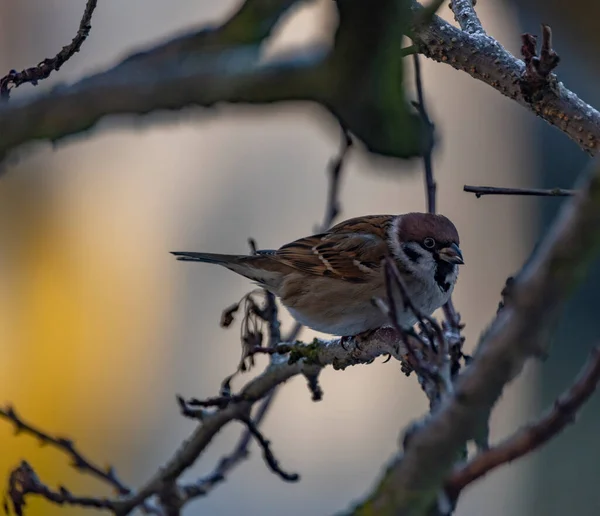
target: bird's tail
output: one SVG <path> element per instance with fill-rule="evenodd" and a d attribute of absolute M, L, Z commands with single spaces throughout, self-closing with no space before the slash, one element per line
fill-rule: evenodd
<path fill-rule="evenodd" d="M 229 264 L 238 263 L 246 256 L 240 255 L 232 255 L 208 253 L 192 252 L 172 252 L 173 255 L 176 256 L 178 261 L 192 261 L 225 265 Z"/>
<path fill-rule="evenodd" d="M 181 261 L 186 261 L 210 263 L 221 265 L 245 277 L 257 282 L 261 286 L 272 289 L 276 294 L 282 278 L 280 268 L 268 255 L 271 251 L 266 251 L 255 255 L 232 255 L 194 252 L 171 252 Z"/>

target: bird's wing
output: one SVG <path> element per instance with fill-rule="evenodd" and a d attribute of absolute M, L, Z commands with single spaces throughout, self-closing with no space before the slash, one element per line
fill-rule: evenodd
<path fill-rule="evenodd" d="M 392 216 L 386 215 L 375 215 L 347 220 L 333 227 L 327 232 L 299 239 L 283 246 L 274 253 L 269 253 L 270 258 L 294 268 L 311 274 L 330 277 L 353 282 L 365 282 L 371 274 L 379 271 L 381 260 L 388 254 L 388 247 L 386 242 L 387 232 Z"/>

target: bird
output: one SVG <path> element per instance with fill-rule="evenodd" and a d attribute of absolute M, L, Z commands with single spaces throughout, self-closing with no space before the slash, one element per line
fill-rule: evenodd
<path fill-rule="evenodd" d="M 383 260 L 389 257 L 394 261 L 405 286 L 409 299 L 419 312 L 429 315 L 449 300 L 458 277 L 458 266 L 464 264 L 457 228 L 447 217 L 439 214 L 413 212 L 399 215 L 365 215 L 343 221 L 323 232 L 295 240 L 275 250 L 260 250 L 251 255 L 235 255 L 192 252 L 171 252 L 181 261 L 203 262 L 221 265 L 251 280 L 277 296 L 296 321 L 316 331 L 346 338 L 367 334 L 390 323 L 388 316 L 374 303 L 373 298 L 386 298 L 386 286 Z M 398 297 L 395 301 L 398 325 L 409 331 L 417 321 L 417 315 Z"/>

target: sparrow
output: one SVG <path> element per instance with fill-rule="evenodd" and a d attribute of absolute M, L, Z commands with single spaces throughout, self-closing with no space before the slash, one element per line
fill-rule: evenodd
<path fill-rule="evenodd" d="M 367 215 L 343 221 L 325 232 L 298 239 L 275 250 L 261 250 L 253 255 L 232 255 L 190 252 L 172 252 L 178 260 L 219 264 L 255 282 L 275 295 L 298 322 L 319 332 L 346 337 L 364 334 L 389 324 L 388 317 L 371 301 L 377 297 L 385 299 L 386 289 L 383 260 L 388 256 L 393 259 L 404 282 L 409 298 L 418 310 L 429 315 L 448 301 L 453 291 L 458 275 L 458 266 L 464 263 L 456 227 L 446 216 L 427 213 L 409 213 L 398 215 Z M 416 315 L 399 298 L 395 299 L 399 325 L 409 330 L 417 321 Z"/>

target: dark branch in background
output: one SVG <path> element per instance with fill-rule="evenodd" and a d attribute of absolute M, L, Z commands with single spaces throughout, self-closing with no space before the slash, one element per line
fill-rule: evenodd
<path fill-rule="evenodd" d="M 211 107 L 224 103 L 256 105 L 303 101 L 318 104 L 343 125 L 373 153 L 402 158 L 422 155 L 422 126 L 419 118 L 406 101 L 402 85 L 404 63 L 400 57 L 402 40 L 411 16 L 408 3 L 394 0 L 380 0 L 375 6 L 364 2 L 335 2 L 340 18 L 333 47 L 326 45 L 305 49 L 268 61 L 261 60 L 261 40 L 256 40 L 256 24 L 261 25 L 260 36 L 265 39 L 280 18 L 294 2 L 290 0 L 247 0 L 232 18 L 218 27 L 200 29 L 143 52 L 139 52 L 106 71 L 30 99 L 20 99 L 0 108 L 0 128 L 10 126 L 10 132 L 0 131 L 0 162 L 13 148 L 34 140 L 53 141 L 90 129 L 103 117 L 110 114 L 146 114 L 159 110 L 179 110 L 186 107 Z M 394 79 L 394 87 L 388 87 L 390 72 Z M 360 95 L 361 102 L 354 101 Z"/>
<path fill-rule="evenodd" d="M 83 43 L 88 36 L 91 29 L 91 19 L 97 4 L 97 0 L 87 0 L 86 6 L 77 32 L 70 44 L 66 46 L 53 58 L 46 58 L 36 66 L 21 71 L 11 70 L 7 75 L 0 79 L 0 99 L 9 100 L 10 91 L 11 87 L 17 87 L 25 83 L 30 83 L 35 86 L 39 81 L 48 78 L 53 71 L 58 71 L 62 65 L 68 61 L 73 55 L 79 51 Z"/>
<path fill-rule="evenodd" d="M 530 196 L 551 196 L 555 197 L 560 196 L 571 196 L 576 194 L 576 190 L 571 190 L 558 188 L 546 189 L 520 188 L 508 188 L 498 187 L 465 185 L 463 189 L 466 192 L 476 194 L 477 199 L 485 195 L 507 195 Z"/>
<path fill-rule="evenodd" d="M 88 130 L 103 117 L 112 114 L 145 114 L 159 110 L 174 110 L 195 106 L 211 107 L 218 103 L 237 103 L 253 105 L 303 101 L 315 102 L 331 108 L 345 101 L 342 90 L 331 91 L 332 77 L 326 49 L 314 48 L 282 57 L 274 63 L 258 63 L 259 42 L 270 34 L 282 14 L 295 2 L 291 0 L 276 1 L 246 1 L 243 7 L 221 27 L 200 29 L 130 57 L 111 69 L 41 95 L 7 104 L 0 108 L 0 128 L 11 128 L 10 132 L 4 130 L 0 139 L 0 161 L 14 148 L 33 140 L 53 141 Z M 498 41 L 483 32 L 469 33 L 446 22 L 414 0 L 409 0 L 414 17 L 409 33 L 416 49 L 428 57 L 462 71 L 484 82 L 560 129 L 590 154 L 597 154 L 600 137 L 600 113 L 569 90 L 550 73 L 547 77 L 548 86 L 534 96 L 527 93 L 527 84 L 531 84 L 525 63 L 506 51 Z M 537 67 L 539 73 L 545 73 L 553 59 L 548 47 L 543 45 L 540 61 L 548 64 Z M 346 127 L 353 133 L 364 131 L 363 123 L 354 119 Z M 265 23 L 254 29 L 257 12 L 263 15 Z M 224 65 L 234 59 L 239 66 L 233 71 Z M 198 57 L 194 59 L 183 59 L 186 55 Z M 397 48 L 398 59 L 404 50 Z M 145 122 L 156 123 L 158 117 Z"/>
<path fill-rule="evenodd" d="M 600 347 L 596 347 L 572 386 L 557 399 L 552 409 L 539 420 L 521 429 L 501 443 L 478 455 L 465 465 L 455 471 L 446 486 L 450 495 L 456 498 L 465 487 L 499 466 L 509 463 L 532 452 L 546 443 L 561 432 L 565 427 L 574 422 L 577 414 L 586 401 L 590 398 L 596 389 L 600 380 Z"/>

